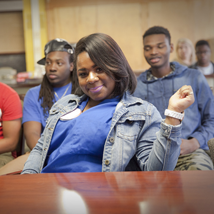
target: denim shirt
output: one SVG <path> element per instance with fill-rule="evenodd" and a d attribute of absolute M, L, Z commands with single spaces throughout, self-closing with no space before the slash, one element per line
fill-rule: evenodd
<path fill-rule="evenodd" d="M 151 104 L 139 98 L 133 97 L 126 91 L 117 106 L 114 115 L 113 115 L 111 127 L 105 142 L 103 154 L 102 167 L 103 172 L 117 171 L 134 170 L 133 157 L 140 170 L 144 171 L 173 170 L 177 162 L 178 157 L 180 153 L 180 147 L 181 141 L 180 137 L 181 131 L 181 125 L 175 126 L 165 124 L 156 108 Z M 86 94 L 81 97 L 71 94 L 61 99 L 52 106 L 47 121 L 45 129 L 38 142 L 31 152 L 29 157 L 25 164 L 22 174 L 27 174 L 40 173 L 44 165 L 46 157 L 57 122 L 62 115 L 75 109 L 82 100 L 86 99 Z"/>

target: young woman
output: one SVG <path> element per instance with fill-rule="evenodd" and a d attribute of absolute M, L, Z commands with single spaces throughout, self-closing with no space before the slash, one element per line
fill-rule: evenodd
<path fill-rule="evenodd" d="M 183 87 L 171 97 L 168 108 L 172 114 L 166 117 L 165 121 L 161 121 L 161 117 L 155 107 L 149 103 L 131 95 L 134 91 L 137 83 L 136 78 L 125 57 L 118 45 L 110 36 L 99 33 L 95 33 L 80 39 L 76 46 L 74 58 L 73 85 L 73 94 L 66 96 L 54 104 L 50 111 L 46 126 L 42 135 L 37 144 L 32 151 L 21 174 L 64 172 L 100 172 L 132 170 L 173 170 L 177 162 L 178 157 L 180 153 L 180 147 L 181 141 L 180 137 L 181 125 L 181 113 L 195 101 L 191 87 L 187 86 Z"/>
<path fill-rule="evenodd" d="M 194 47 L 192 43 L 189 39 L 185 38 L 182 38 L 177 41 L 176 49 L 177 59 L 174 60 L 180 63 L 180 64 L 185 65 L 188 67 L 194 64 L 196 59 L 195 56 L 195 52 Z"/>

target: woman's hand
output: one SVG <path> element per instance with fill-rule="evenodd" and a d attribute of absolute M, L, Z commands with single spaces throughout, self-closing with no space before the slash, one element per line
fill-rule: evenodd
<path fill-rule="evenodd" d="M 182 86 L 174 95 L 172 95 L 169 101 L 168 109 L 172 111 L 178 112 L 179 113 L 183 113 L 185 109 L 189 107 L 190 105 L 194 103 L 194 94 L 191 86 L 184 85 L 186 86 Z M 177 125 L 180 124 L 180 120 L 172 117 L 166 116 L 165 123 L 173 125 Z"/>
<path fill-rule="evenodd" d="M 194 94 L 191 86 L 184 85 L 173 95 L 171 97 L 169 101 L 168 109 L 172 111 L 175 111 L 180 113 L 184 112 L 184 110 L 194 103 Z"/>

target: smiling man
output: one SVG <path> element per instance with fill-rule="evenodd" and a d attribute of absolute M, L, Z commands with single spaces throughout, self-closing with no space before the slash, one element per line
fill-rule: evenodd
<path fill-rule="evenodd" d="M 184 85 L 191 85 L 193 89 L 195 97 L 195 102 L 190 107 L 185 110 L 185 118 L 182 122 L 182 143 L 180 147 L 180 155 L 175 170 L 209 170 L 213 169 L 213 163 L 208 155 L 209 149 L 207 144 L 208 140 L 214 137 L 214 98 L 206 80 L 201 72 L 195 69 L 191 69 L 176 62 L 170 62 L 170 55 L 173 51 L 173 44 L 171 44 L 171 37 L 169 31 L 165 28 L 158 26 L 150 28 L 143 34 L 144 55 L 146 60 L 151 67 L 151 68 L 142 73 L 138 78 L 138 83 L 135 91 L 134 96 L 141 98 L 150 102 L 158 109 L 162 117 L 169 116 L 170 112 L 165 112 L 169 99 L 178 89 Z"/>

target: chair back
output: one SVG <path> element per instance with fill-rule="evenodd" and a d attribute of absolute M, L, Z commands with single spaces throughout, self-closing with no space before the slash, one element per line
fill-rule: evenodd
<path fill-rule="evenodd" d="M 15 152 L 14 151 L 13 156 L 17 157 L 22 155 L 25 154 L 25 139 L 24 135 L 23 124 L 21 127 L 19 139 Z M 25 94 L 19 94 L 20 100 L 22 101 L 22 105 L 23 103 Z"/>

